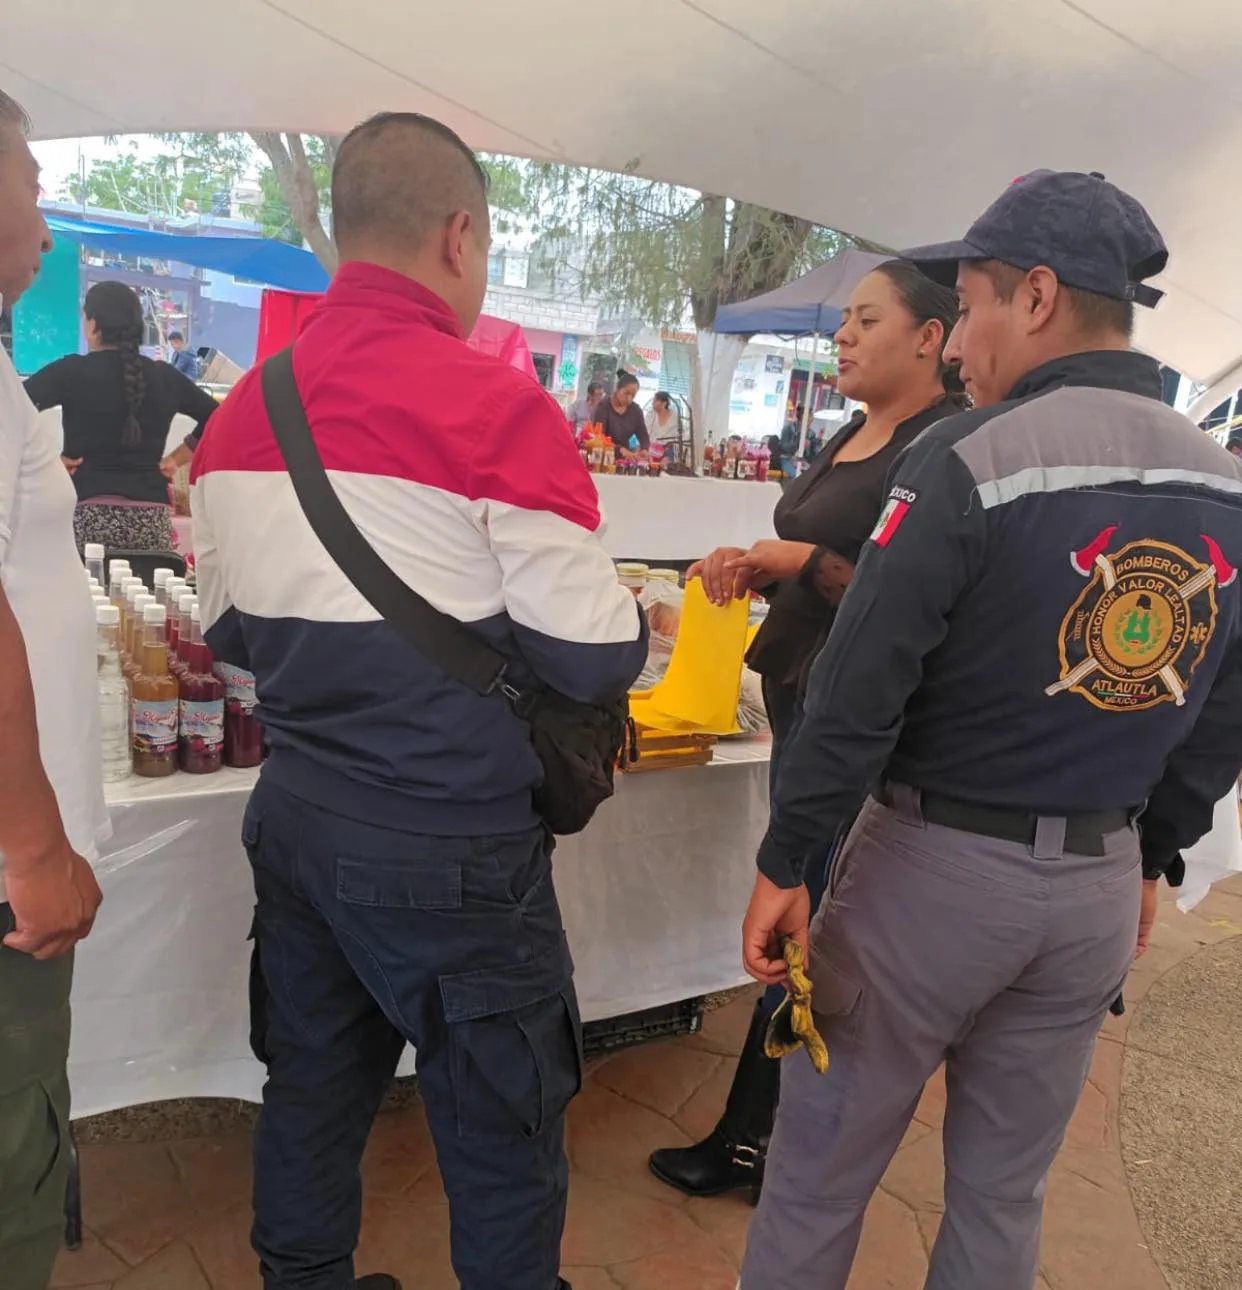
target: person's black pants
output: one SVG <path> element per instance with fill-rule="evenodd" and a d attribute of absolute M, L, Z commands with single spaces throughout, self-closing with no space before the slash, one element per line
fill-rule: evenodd
<path fill-rule="evenodd" d="M 512 837 L 430 838 L 380 828 L 336 816 L 261 782 L 247 810 L 243 833 L 256 884 L 251 1042 L 269 1072 L 255 1140 L 254 1241 L 266 1290 L 354 1290 L 353 1258 L 361 1217 L 360 1161 L 371 1124 L 407 1039 L 416 1046 L 420 1086 L 450 1207 L 453 1264 L 463 1290 L 555 1290 L 569 1176 L 563 1145 L 563 1113 L 581 1082 L 581 1030 L 568 951 L 551 875 L 551 843 L 542 829 Z"/>
<path fill-rule="evenodd" d="M 802 717 L 802 695 L 796 687 L 773 681 L 765 677 L 763 681 L 763 694 L 773 738 L 769 777 L 770 796 L 774 794 L 782 756 L 791 743 Z M 807 857 L 803 880 L 809 892 L 813 914 L 821 902 L 825 893 L 831 858 L 835 851 L 835 840 L 830 840 L 821 853 Z M 787 994 L 784 985 L 769 986 L 763 996 L 763 1004 L 769 1016 Z"/>

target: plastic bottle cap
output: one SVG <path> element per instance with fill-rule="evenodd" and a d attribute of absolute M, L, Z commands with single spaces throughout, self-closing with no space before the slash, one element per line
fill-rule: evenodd
<path fill-rule="evenodd" d="M 200 610 L 198 604 L 194 602 L 189 609 L 189 613 L 192 623 L 198 624 L 201 622 L 200 615 Z"/>
<path fill-rule="evenodd" d="M 116 606 L 109 604 L 101 604 L 96 607 L 96 623 L 101 626 L 118 626 L 120 621 L 120 611 Z"/>
<path fill-rule="evenodd" d="M 134 604 L 137 596 L 146 594 L 145 587 L 140 580 L 134 580 L 123 587 L 125 597 L 131 608 Z"/>
<path fill-rule="evenodd" d="M 153 577 L 153 583 L 156 588 L 162 588 L 174 577 L 174 573 L 171 568 L 161 567 L 154 570 Z"/>
<path fill-rule="evenodd" d="M 132 605 L 132 611 L 135 615 L 139 615 L 143 614 L 148 606 L 157 603 L 154 596 L 146 593 L 141 593 L 134 598 Z"/>
<path fill-rule="evenodd" d="M 97 603 L 110 603 L 107 593 L 101 590 L 97 589 L 92 592 L 92 599 Z"/>
<path fill-rule="evenodd" d="M 108 567 L 110 572 L 122 570 L 130 570 L 130 562 L 126 559 L 120 558 L 116 558 L 109 561 Z"/>
<path fill-rule="evenodd" d="M 143 611 L 143 620 L 145 625 L 166 625 L 166 608 L 162 605 L 154 603 L 144 606 Z"/>
<path fill-rule="evenodd" d="M 84 558 L 88 560 L 95 559 L 101 560 L 105 557 L 106 553 L 105 547 L 101 544 L 93 543 L 88 543 L 84 545 Z"/>
<path fill-rule="evenodd" d="M 177 603 L 178 609 L 180 613 L 191 613 L 193 608 L 197 606 L 197 595 L 187 592 L 179 597 Z"/>

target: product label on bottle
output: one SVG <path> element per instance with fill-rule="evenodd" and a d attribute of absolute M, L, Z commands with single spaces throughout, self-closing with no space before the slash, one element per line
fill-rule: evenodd
<path fill-rule="evenodd" d="M 205 702 L 182 700 L 180 704 L 180 725 L 181 739 L 189 741 L 194 749 L 206 752 L 213 751 L 221 747 L 224 739 L 224 700 L 219 699 Z"/>
<path fill-rule="evenodd" d="M 253 709 L 257 703 L 254 675 L 246 671 L 226 663 L 216 663 L 215 673 L 225 686 L 226 700 L 233 704 L 238 704 L 247 711 Z"/>
<path fill-rule="evenodd" d="M 139 752 L 166 753 L 176 749 L 178 734 L 178 704 L 175 700 L 157 701 L 135 699 L 132 704 L 134 749 Z"/>

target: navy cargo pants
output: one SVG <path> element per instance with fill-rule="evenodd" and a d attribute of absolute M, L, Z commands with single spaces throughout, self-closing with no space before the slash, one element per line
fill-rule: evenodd
<path fill-rule="evenodd" d="M 448 839 L 417 836 L 344 819 L 261 782 L 251 799 L 243 830 L 257 891 L 252 982 L 252 1043 L 268 1074 L 255 1142 L 254 1245 L 260 1257 L 265 1290 L 352 1290 L 362 1199 L 359 1166 L 369 1129 L 407 1039 L 416 1047 L 420 1086 L 450 1208 L 453 1264 L 463 1290 L 555 1290 L 569 1173 L 563 1147 L 563 1116 L 581 1081 L 581 1033 L 569 955 L 551 875 L 551 845 L 542 829 L 516 836 Z"/>

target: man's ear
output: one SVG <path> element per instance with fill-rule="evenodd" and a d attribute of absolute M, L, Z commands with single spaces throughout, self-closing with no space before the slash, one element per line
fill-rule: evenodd
<path fill-rule="evenodd" d="M 465 273 L 464 259 L 465 253 L 465 238 L 474 236 L 473 223 L 469 211 L 462 210 L 455 213 L 446 224 L 444 232 L 444 252 L 446 262 L 455 276 L 463 277 Z"/>
<path fill-rule="evenodd" d="M 1026 325 L 1025 330 L 1030 334 L 1043 330 L 1052 319 L 1060 292 L 1060 283 L 1053 271 L 1043 266 L 1037 266 L 1028 273 L 1020 289 L 1023 297 L 1023 309 Z"/>

